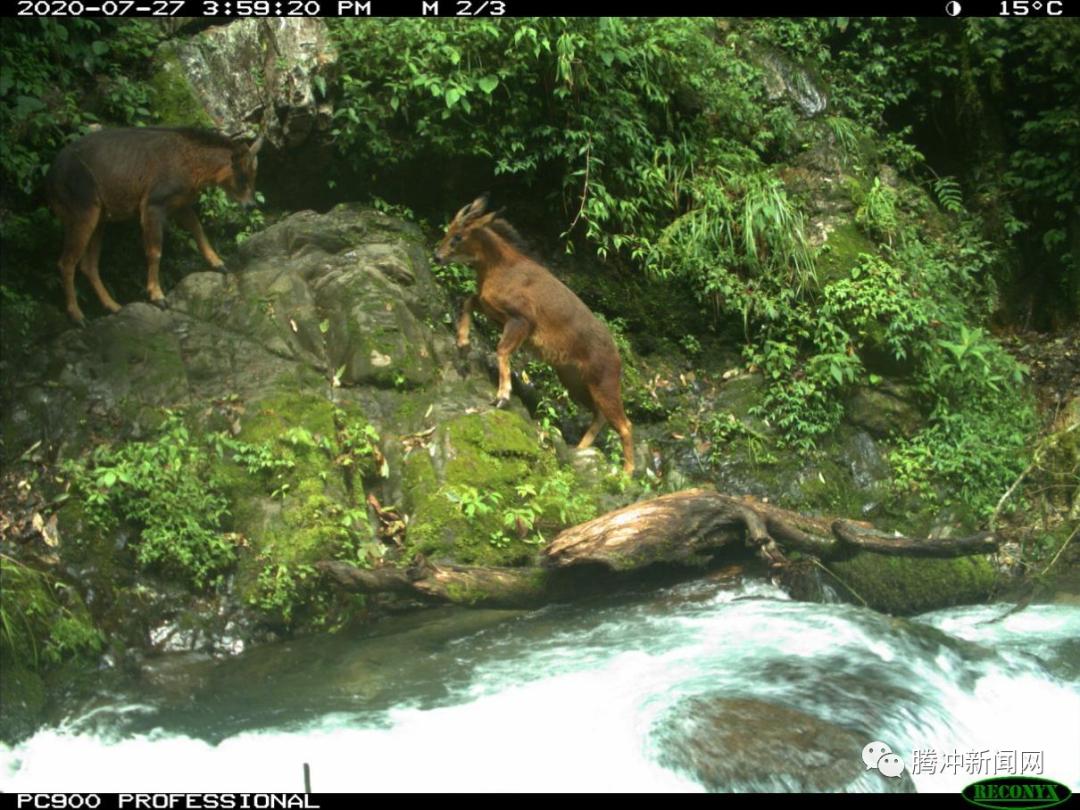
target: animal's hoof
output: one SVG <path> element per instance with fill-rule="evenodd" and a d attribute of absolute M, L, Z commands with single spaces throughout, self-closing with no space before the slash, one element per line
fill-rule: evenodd
<path fill-rule="evenodd" d="M 492 401 L 493 406 L 497 409 L 501 409 L 505 407 L 509 404 L 509 399 L 505 397 L 497 397 Z"/>
<path fill-rule="evenodd" d="M 161 298 L 150 301 L 152 304 L 163 311 L 168 309 L 168 305 L 165 298 Z"/>
<path fill-rule="evenodd" d="M 226 264 L 222 263 L 222 264 L 212 267 L 213 271 L 219 272 L 223 274 L 227 274 L 231 272 L 229 268 Z"/>
<path fill-rule="evenodd" d="M 460 343 L 456 344 L 457 351 L 461 354 L 467 354 L 471 347 L 470 343 Z"/>

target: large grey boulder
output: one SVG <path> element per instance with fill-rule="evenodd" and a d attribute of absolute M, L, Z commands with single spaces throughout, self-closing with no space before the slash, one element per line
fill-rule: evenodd
<path fill-rule="evenodd" d="M 167 123 L 206 123 L 233 135 L 262 133 L 277 147 L 294 147 L 306 141 L 313 132 L 329 128 L 333 109 L 324 96 L 338 58 L 324 21 L 317 18 L 250 18 L 206 29 L 191 37 L 166 43 L 158 53 L 158 111 Z"/>

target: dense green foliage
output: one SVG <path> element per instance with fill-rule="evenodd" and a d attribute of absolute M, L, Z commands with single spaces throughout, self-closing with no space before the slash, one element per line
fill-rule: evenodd
<path fill-rule="evenodd" d="M 221 529 L 229 505 L 210 473 L 211 458 L 198 442 L 194 441 L 179 414 L 169 414 L 154 441 L 124 443 L 116 447 L 98 446 L 86 461 L 71 461 L 65 466 L 75 492 L 85 502 L 87 518 L 99 531 L 114 532 L 119 521 L 130 521 L 140 530 L 136 558 L 141 566 L 156 568 L 186 578 L 201 588 L 217 581 L 235 559 L 235 547 Z"/>
<path fill-rule="evenodd" d="M 606 263 L 688 282 L 702 307 L 718 323 L 736 321 L 746 340 L 746 359 L 762 369 L 769 383 L 760 413 L 788 441 L 807 450 L 839 424 L 845 395 L 855 385 L 873 385 L 885 374 L 910 376 L 921 392 L 930 423 L 922 433 L 899 446 L 894 458 L 901 484 L 932 496 L 940 483 L 984 514 L 1018 470 L 1033 426 L 1031 409 L 1020 390 L 1021 371 L 980 327 L 999 304 L 996 291 L 1012 277 L 1008 251 L 986 239 L 995 223 L 987 205 L 964 208 L 965 185 L 951 177 L 934 175 L 907 133 L 888 130 L 887 117 L 900 107 L 919 108 L 927 83 L 959 80 L 964 48 L 982 48 L 984 62 L 1008 33 L 1008 27 L 939 28 L 914 21 L 780 20 L 728 25 L 709 19 L 614 20 L 540 19 L 513 22 L 386 20 L 374 37 L 368 20 L 337 23 L 345 69 L 336 135 L 347 159 L 367 174 L 419 160 L 469 161 L 472 173 L 489 171 L 542 198 L 547 211 L 562 210 L 568 246 L 588 244 Z M 816 248 L 808 233 L 814 194 L 786 183 L 785 168 L 822 137 L 830 138 L 843 169 L 862 248 L 838 259 L 832 239 Z M 768 97 L 762 57 L 776 48 L 818 64 L 831 86 L 833 111 L 819 123 L 801 122 L 789 102 Z M 1040 47 L 1032 82 L 1063 81 L 1059 63 Z M 1055 163 L 1060 201 L 1071 199 L 1076 162 Z M 1044 128 L 1076 111 L 1041 109 Z M 883 162 L 908 174 L 900 181 L 877 172 Z M 659 322 L 675 341 L 684 341 L 678 322 Z M 1013 232 L 1022 229 L 1019 202 L 1010 212 Z M 1072 257 L 1061 251 L 1050 254 L 1058 267 L 1068 267 Z M 934 59 L 944 68 L 925 76 Z"/>
<path fill-rule="evenodd" d="M 222 432 L 192 433 L 180 412 L 167 412 L 154 438 L 99 446 L 82 458 L 65 463 L 63 471 L 91 529 L 109 536 L 123 525 L 135 531 L 134 555 L 138 567 L 179 578 L 200 589 L 215 585 L 232 569 L 247 538 L 235 530 L 234 497 L 264 497 L 281 504 L 279 508 L 296 516 L 289 541 L 299 545 L 309 534 L 332 544 L 332 554 L 369 566 L 383 551 L 368 531 L 366 506 L 337 503 L 321 490 L 331 468 L 346 477 L 371 478 L 386 474 L 377 445 L 379 438 L 372 425 L 348 417 L 340 410 L 334 413 L 337 429 L 333 436 L 316 435 L 299 424 L 263 441 L 243 441 Z M 315 572 L 308 561 L 294 560 L 292 547 L 281 547 L 259 561 L 258 584 L 249 595 L 251 603 L 271 615 L 289 622 L 297 605 L 310 601 Z M 312 459 L 321 459 L 326 469 L 314 467 Z"/>
<path fill-rule="evenodd" d="M 155 44 L 161 37 L 161 27 L 143 21 L 39 18 L 6 22 L 0 58 L 0 125 L 5 135 L 0 141 L 0 179 L 4 187 L 30 195 L 34 190 L 60 147 L 91 123 L 130 124 L 152 121 L 150 87 L 142 81 Z"/>
<path fill-rule="evenodd" d="M 746 362 L 760 369 L 768 384 L 758 414 L 790 445 L 807 450 L 837 426 L 852 388 L 899 376 L 915 384 L 929 422 L 919 435 L 898 441 L 892 461 L 902 486 L 930 494 L 949 492 L 985 513 L 994 496 L 1019 471 L 1032 428 L 1031 407 L 1016 384 L 1022 373 L 989 336 L 990 319 L 1015 301 L 1045 315 L 1076 313 L 1080 288 L 1076 205 L 1080 188 L 1077 75 L 1067 54 L 1077 53 L 1080 27 L 1072 20 L 777 19 L 773 20 L 524 18 L 512 20 L 388 19 L 330 21 L 339 48 L 340 82 L 318 91 L 335 105 L 334 146 L 354 177 L 377 181 L 408 169 L 439 167 L 442 183 L 405 185 L 386 203 L 444 215 L 492 180 L 514 204 L 515 217 L 584 256 L 595 257 L 612 280 L 635 272 L 689 294 L 716 334 L 741 334 Z M 54 247 L 56 230 L 31 195 L 57 149 L 91 123 L 135 124 L 161 121 L 149 59 L 166 30 L 140 21 L 24 20 L 7 27 L 0 62 L 0 168 L 5 194 L 0 226 L 7 248 Z M 704 333 L 690 334 L 669 301 L 656 300 L 653 322 L 626 321 L 616 292 L 601 298 L 627 358 L 628 404 L 638 419 L 656 404 L 642 395 L 630 349 L 642 328 L 698 357 Z M 7 336 L 35 319 L 35 288 L 14 284 L 7 263 L 0 284 Z M 808 118 L 776 83 L 823 87 L 829 106 Z M 227 554 L 179 566 L 197 580 L 209 580 Z M 822 203 L 821 160 L 837 164 L 835 197 Z M 536 368 L 550 429 L 558 389 Z M 439 271 L 450 287 L 466 289 L 472 277 L 453 267 Z M 139 465 L 139 458 L 101 457 L 101 469 Z M 207 201 L 215 219 L 230 218 L 220 195 Z M 823 213 L 830 205 L 847 211 L 840 229 Z M 331 178 L 332 193 L 357 195 Z M 206 503 L 207 526 L 219 512 Z"/>
<path fill-rule="evenodd" d="M 1067 319 L 1080 313 L 1080 113 L 1080 76 L 1074 67 L 1080 48 L 1080 23 L 1073 19 L 1035 19 L 999 18 L 955 20 L 857 18 L 792 22 L 769 27 L 778 43 L 813 60 L 828 76 L 836 98 L 850 115 L 886 130 L 898 168 L 958 175 L 962 180 L 941 203 L 946 210 L 957 211 L 962 192 L 970 208 L 983 216 L 986 235 L 996 239 L 1008 236 L 1013 252 L 1012 260 L 997 269 L 1001 281 L 1014 287 L 1022 304 L 1042 311 L 1017 313 L 1041 326 L 1055 317 Z"/>
<path fill-rule="evenodd" d="M 343 81 L 336 136 L 345 156 L 363 169 L 371 172 L 416 159 L 483 159 L 496 175 L 510 175 L 543 196 L 546 206 L 564 208 L 603 256 L 630 247 L 641 234 L 655 233 L 679 206 L 679 176 L 703 156 L 694 153 L 700 144 L 713 138 L 744 154 L 743 141 L 764 147 L 774 136 L 758 128 L 754 101 L 762 92 L 748 64 L 716 45 L 710 20 L 672 19 L 650 22 L 609 19 L 548 19 L 507 21 L 393 20 L 337 22 L 337 33 L 342 42 Z"/>
<path fill-rule="evenodd" d="M 36 670 L 46 665 L 59 663 L 69 657 L 81 654 L 93 654 L 102 648 L 102 639 L 90 620 L 83 602 L 70 587 L 47 574 L 23 564 L 5 555 L 0 555 L 0 576 L 4 598 L 0 606 L 0 659 L 9 656 L 19 664 Z"/>

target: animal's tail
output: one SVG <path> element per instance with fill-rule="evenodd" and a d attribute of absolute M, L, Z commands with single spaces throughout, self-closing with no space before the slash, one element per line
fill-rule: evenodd
<path fill-rule="evenodd" d="M 42 188 L 45 202 L 60 216 L 69 211 L 85 210 L 96 202 L 97 192 L 95 179 L 78 154 L 69 148 L 65 148 L 58 156 L 46 175 Z"/>

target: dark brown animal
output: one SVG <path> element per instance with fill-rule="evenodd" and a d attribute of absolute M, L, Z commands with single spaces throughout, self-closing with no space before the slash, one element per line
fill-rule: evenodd
<path fill-rule="evenodd" d="M 148 293 L 152 302 L 163 306 L 164 297 L 158 280 L 164 222 L 170 212 L 194 237 L 201 253 L 213 269 L 224 270 L 224 264 L 209 243 L 192 207 L 202 189 L 217 184 L 244 206 L 254 205 L 254 187 L 261 137 L 250 145 L 211 131 L 192 128 L 108 128 L 87 135 L 61 149 L 45 180 L 48 203 L 64 225 L 64 242 L 59 267 L 64 285 L 67 313 L 78 323 L 85 321 L 75 297 L 74 277 L 76 264 L 85 273 L 104 307 L 114 313 L 120 308 L 101 282 L 98 267 L 104 222 L 139 217 L 148 268 Z"/>
<path fill-rule="evenodd" d="M 472 310 L 478 305 L 487 316 L 504 328 L 497 349 L 499 384 L 494 404 L 499 407 L 508 403 L 511 387 L 509 358 L 524 342 L 553 367 L 573 399 L 593 411 L 593 421 L 577 448 L 588 448 L 608 421 L 620 435 L 627 474 L 634 470 L 632 429 L 623 409 L 621 393 L 621 360 L 610 332 L 575 294 L 545 268 L 525 255 L 519 248 L 520 240 L 513 228 L 494 213 L 486 213 L 487 197 L 481 197 L 457 212 L 435 254 L 437 262 L 459 261 L 477 269 L 477 293 L 466 300 L 457 329 L 457 347 L 468 348 Z"/>

